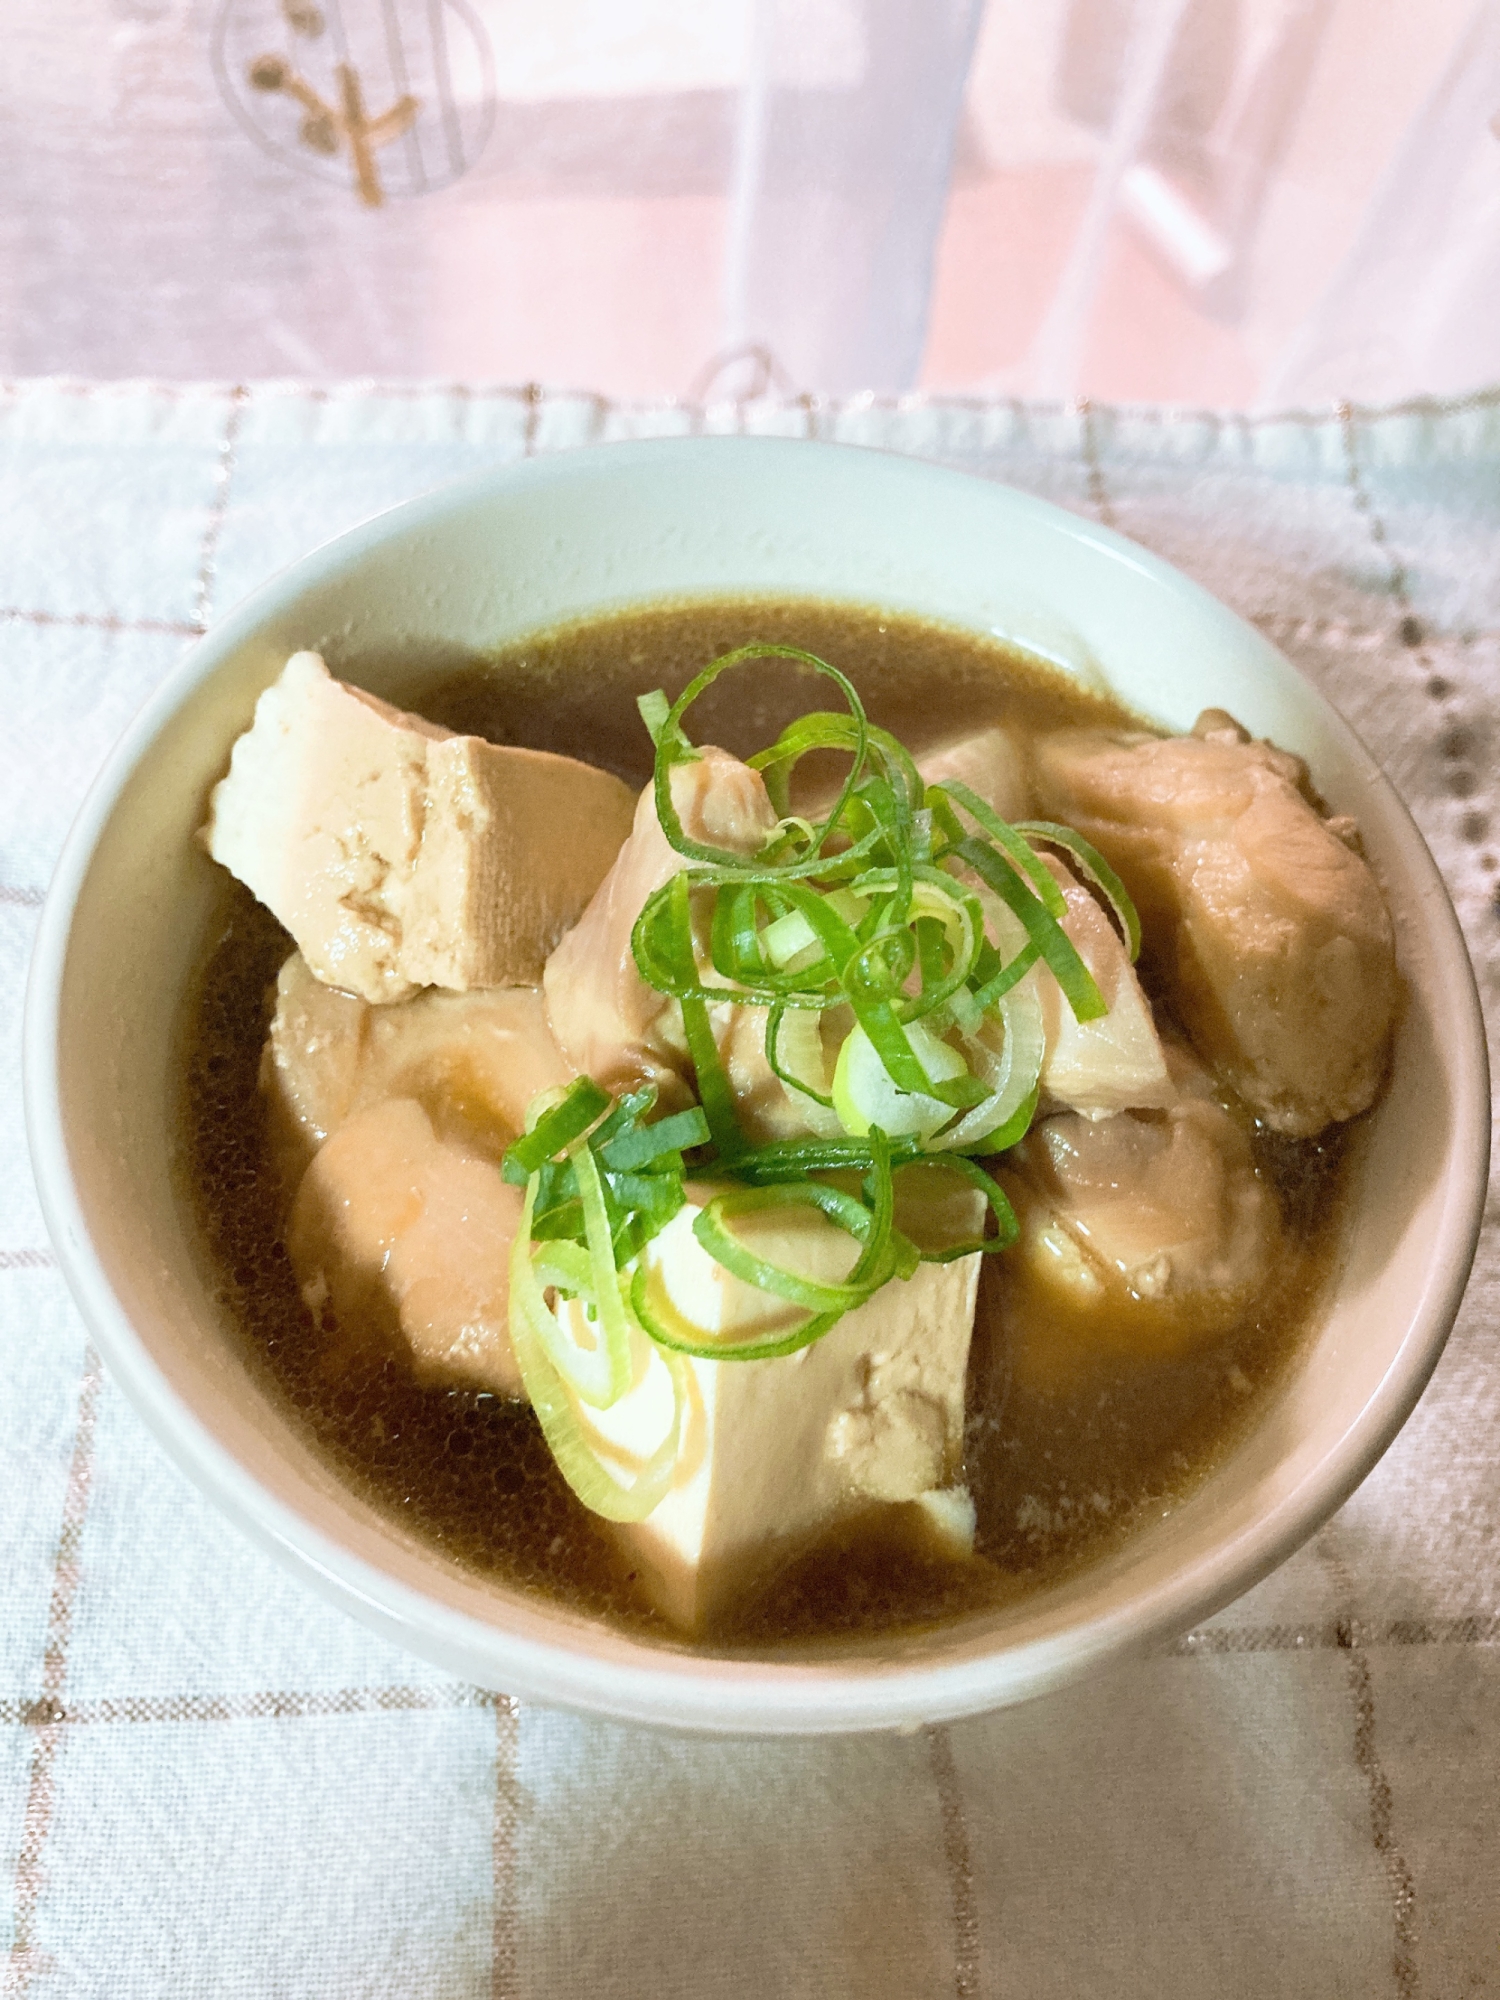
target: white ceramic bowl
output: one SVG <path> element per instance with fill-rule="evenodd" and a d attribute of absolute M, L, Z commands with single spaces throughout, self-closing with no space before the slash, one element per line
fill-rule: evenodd
<path fill-rule="evenodd" d="M 175 1460 L 226 1512 L 339 1605 L 455 1674 L 516 1695 L 680 1727 L 737 1732 L 831 1731 L 919 1723 L 1019 1701 L 1210 1612 L 1256 1581 L 1315 1529 L 1370 1469 L 1420 1395 L 1457 1309 L 1476 1239 L 1488 1165 L 1488 1084 L 1480 1013 L 1463 941 L 1436 867 L 1394 791 L 1346 726 L 1265 640 L 1182 576 L 1120 537 L 1011 490 L 886 454 L 785 442 L 694 440 L 605 447 L 505 468 L 405 505 L 317 551 L 256 593 L 195 649 L 141 713 L 98 780 L 67 842 L 40 925 L 27 1003 L 25 1073 L 29 1130 L 43 1204 L 63 1269 L 112 1371 Z M 904 610 L 1015 639 L 1080 674 L 1100 674 L 1133 707 L 1182 729 L 1210 702 L 1305 756 L 1333 807 L 1355 814 L 1393 910 L 1409 997 L 1390 1091 L 1363 1137 L 1334 1298 L 1306 1352 L 1251 1435 L 1186 1502 L 1096 1567 L 1008 1612 L 822 1663 L 728 1660 L 655 1647 L 458 1571 L 343 1488 L 252 1378 L 221 1329 L 170 1173 L 174 1035 L 215 895 L 211 867 L 190 837 L 257 695 L 296 648 L 313 647 L 376 693 L 560 619 L 653 599 L 744 591 L 814 594 Z"/>

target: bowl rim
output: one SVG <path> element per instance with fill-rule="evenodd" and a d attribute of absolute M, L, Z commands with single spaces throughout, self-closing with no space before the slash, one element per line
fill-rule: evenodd
<path fill-rule="evenodd" d="M 64 842 L 41 913 L 28 975 L 23 1028 L 23 1092 L 28 1139 L 43 1215 L 68 1286 L 110 1371 L 173 1460 L 243 1531 L 337 1604 L 409 1649 L 495 1690 L 637 1722 L 726 1734 L 792 1734 L 919 1726 L 1027 1699 L 1074 1680 L 1108 1657 L 1139 1650 L 1209 1614 L 1256 1583 L 1316 1531 L 1367 1475 L 1411 1412 L 1438 1360 L 1467 1283 L 1485 1205 L 1490 1141 L 1488 1052 L 1473 967 L 1444 881 L 1403 800 L 1349 725 L 1314 688 L 1311 692 L 1400 829 L 1426 921 L 1425 949 L 1440 956 L 1450 1004 L 1444 1067 L 1479 1087 L 1456 1090 L 1440 1212 L 1417 1306 L 1387 1369 L 1355 1418 L 1267 1513 L 1172 1574 L 1057 1632 L 952 1661 L 785 1660 L 693 1655 L 626 1641 L 631 1662 L 512 1632 L 415 1588 L 344 1546 L 261 1482 L 171 1385 L 117 1298 L 93 1244 L 69 1160 L 60 1093 L 59 1011 L 77 901 L 121 795 L 168 721 L 296 596 L 359 567 L 390 542 L 439 524 L 498 494 L 669 458 L 882 458 L 912 480 L 981 489 L 995 504 L 1018 507 L 1252 634 L 1306 688 L 1305 677 L 1225 604 L 1163 559 L 1116 532 L 1014 487 L 888 450 L 793 439 L 688 437 L 607 443 L 484 468 L 393 506 L 322 542 L 263 582 L 193 645 L 146 701 L 98 771 Z"/>

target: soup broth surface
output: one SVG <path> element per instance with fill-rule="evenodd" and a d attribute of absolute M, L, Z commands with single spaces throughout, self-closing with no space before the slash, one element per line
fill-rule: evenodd
<path fill-rule="evenodd" d="M 1074 1328 L 1027 1310 L 1023 1282 L 1008 1257 L 985 1257 L 968 1384 L 965 1472 L 978 1512 L 976 1555 L 966 1563 L 919 1551 L 867 1521 L 786 1568 L 705 1638 L 720 1653 L 807 1651 L 1003 1607 L 1102 1557 L 1146 1520 L 1171 1509 L 1207 1474 L 1261 1411 L 1299 1345 L 1332 1256 L 1343 1135 L 1311 1142 L 1255 1137 L 1258 1168 L 1280 1197 L 1285 1245 L 1269 1288 L 1229 1331 L 1181 1352 L 1149 1356 L 1076 1340 Z M 179 1167 L 229 1329 L 326 1460 L 370 1504 L 455 1563 L 671 1645 L 684 1643 L 636 1594 L 630 1569 L 562 1481 L 530 1410 L 474 1389 L 425 1386 L 392 1354 L 357 1354 L 322 1333 L 303 1304 L 281 1237 L 285 1193 L 273 1167 L 259 1075 L 272 983 L 293 944 L 273 917 L 226 875 L 222 926 L 189 1009 Z M 1142 726 L 1135 715 L 989 639 L 907 617 L 821 603 L 744 599 L 652 607 L 588 621 L 524 641 L 407 697 L 420 714 L 456 730 L 577 756 L 642 786 L 651 774 L 652 750 L 635 697 L 658 685 L 674 696 L 712 658 L 752 640 L 796 645 L 843 669 L 855 683 L 871 717 L 915 751 L 983 723 L 1002 722 L 1021 736 L 1075 722 Z M 773 662 L 726 675 L 687 718 L 690 736 L 749 756 L 807 708 L 839 706 L 837 689 L 808 670 Z M 358 681 L 358 663 L 329 663 Z"/>

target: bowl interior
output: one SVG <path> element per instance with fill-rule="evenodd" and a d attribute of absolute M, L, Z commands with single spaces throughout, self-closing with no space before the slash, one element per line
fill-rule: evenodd
<path fill-rule="evenodd" d="M 199 647 L 133 726 L 87 804 L 61 864 L 38 944 L 28 1022 L 27 1107 L 43 1198 L 64 1265 L 114 1371 L 181 1464 L 247 1527 L 355 1611 L 443 1665 L 494 1688 L 650 1720 L 717 1729 L 828 1729 L 911 1722 L 1021 1699 L 1226 1601 L 1292 1549 L 1357 1483 L 1409 1410 L 1439 1352 L 1467 1273 L 1484 1185 L 1488 1090 L 1473 982 L 1452 911 L 1431 860 L 1394 793 L 1346 727 L 1268 644 L 1204 593 L 1129 544 L 1009 490 L 873 453 L 744 441 L 686 441 L 579 453 L 493 474 L 404 507 L 317 553 L 260 592 Z M 291 650 L 314 646 L 360 684 L 419 702 L 422 680 L 530 630 L 598 610 L 672 597 L 775 590 L 911 611 L 1019 641 L 1178 729 L 1211 702 L 1305 756 L 1333 807 L 1355 814 L 1395 915 L 1408 994 L 1392 1086 L 1358 1148 L 1336 1294 L 1318 1333 L 1258 1427 L 1187 1500 L 1104 1563 L 1000 1616 L 822 1662 L 735 1661 L 647 1645 L 452 1568 L 342 1486 L 281 1416 L 225 1336 L 173 1179 L 174 1048 L 185 989 L 219 900 L 214 869 L 191 839 L 233 739 Z"/>

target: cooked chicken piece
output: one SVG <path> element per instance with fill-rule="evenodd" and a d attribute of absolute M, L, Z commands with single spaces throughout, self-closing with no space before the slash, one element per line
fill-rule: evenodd
<path fill-rule="evenodd" d="M 1104 1016 L 1080 1024 L 1050 969 L 1039 963 L 1024 982 L 1041 1002 L 1046 1049 L 1040 1080 L 1043 1112 L 1062 1107 L 1099 1117 L 1126 1108 L 1157 1108 L 1170 1102 L 1175 1094 L 1151 1010 L 1119 934 L 1095 897 L 1055 855 L 1042 857 L 1062 891 L 1067 908 L 1060 924 L 1098 984 L 1109 1011 Z M 1025 941 L 1018 922 L 990 887 L 966 874 L 965 883 L 979 898 L 992 942 L 1009 958 Z"/>
<path fill-rule="evenodd" d="M 1270 1125 L 1291 1135 L 1311 1135 L 1368 1107 L 1383 1081 L 1398 994 L 1392 926 L 1375 878 L 1356 849 L 1353 822 L 1322 817 L 1307 797 L 1307 772 L 1300 760 L 1248 735 L 1221 711 L 1209 711 L 1192 737 L 1161 739 L 1080 729 L 1059 730 L 1036 746 L 1036 780 L 1046 810 L 1085 834 L 1117 868 L 1140 909 L 1149 956 L 1197 1049 Z"/>
<path fill-rule="evenodd" d="M 508 1338 L 508 1253 L 521 1210 L 521 1191 L 502 1182 L 497 1164 L 503 1149 L 522 1129 L 532 1096 L 571 1081 L 572 1071 L 552 1040 L 538 988 L 490 989 L 461 994 L 431 991 L 392 1005 L 374 1006 L 321 984 L 298 953 L 283 965 L 262 1069 L 281 1165 L 295 1196 L 287 1239 L 304 1298 L 320 1318 L 331 1312 L 344 1332 L 406 1343 L 421 1375 L 480 1383 L 504 1394 L 521 1394 Z"/>
<path fill-rule="evenodd" d="M 679 1006 L 644 982 L 630 948 L 633 927 L 650 895 L 689 864 L 669 843 L 659 823 L 650 786 L 638 801 L 632 833 L 577 924 L 565 935 L 547 962 L 543 982 L 551 1030 L 571 1063 L 607 1088 L 618 1090 L 651 1080 L 662 1088 L 664 1101 L 686 1101 L 680 1083 L 688 1065 Z M 758 852 L 779 823 L 760 775 L 724 751 L 709 747 L 671 772 L 672 799 L 689 838 L 746 856 Z"/>
<path fill-rule="evenodd" d="M 649 787 L 637 807 L 635 830 L 578 926 L 560 944 L 543 978 L 553 1030 L 581 1070 L 616 1090 L 646 1079 L 657 1083 L 666 1104 L 688 1100 L 685 1082 L 691 1075 L 679 1008 L 647 985 L 636 968 L 630 942 L 634 923 L 650 894 L 688 863 L 664 838 Z M 726 1003 L 709 1008 L 710 1023 L 745 1133 L 755 1142 L 843 1131 L 837 1115 L 778 1079 L 765 1054 L 766 1010 Z M 709 748 L 696 763 L 675 767 L 672 794 L 684 829 L 692 839 L 750 855 L 758 851 L 778 823 L 760 775 L 723 751 Z M 707 898 L 694 913 L 704 983 L 714 984 L 704 927 Z"/>
<path fill-rule="evenodd" d="M 955 779 L 963 783 L 1005 820 L 1026 818 L 1031 801 L 1023 759 L 1008 731 L 995 724 L 937 744 L 916 760 L 920 774 L 926 784 L 940 784 Z"/>
<path fill-rule="evenodd" d="M 710 1025 L 735 1100 L 737 1117 L 745 1134 L 755 1145 L 808 1136 L 841 1137 L 844 1129 L 836 1112 L 805 1093 L 789 1088 L 771 1067 L 765 1052 L 767 1009 L 726 1003 L 709 1008 Z M 828 1094 L 837 1047 L 829 1050 L 820 1037 L 824 1063 L 823 1096 Z M 787 1068 L 786 1029 L 778 1057 Z M 805 1069 L 793 1069 L 793 1074 L 809 1074 Z"/>
<path fill-rule="evenodd" d="M 270 1100 L 276 1149 L 293 1184 L 314 1152 L 354 1113 L 392 1097 L 412 1097 L 423 1105 L 442 1137 L 455 1136 L 476 1152 L 495 1159 L 524 1127 L 526 1107 L 537 1093 L 570 1082 L 573 1072 L 551 1037 L 539 988 L 479 989 L 463 994 L 431 990 L 394 1005 L 376 1006 L 322 984 L 299 953 L 291 954 L 279 973 L 275 1008 L 262 1061 L 261 1084 Z"/>
<path fill-rule="evenodd" d="M 315 1151 L 349 1114 L 362 1063 L 365 1024 L 373 1010 L 368 1002 L 319 981 L 298 950 L 284 961 L 277 979 L 275 1006 L 260 1063 L 260 1089 L 269 1101 L 274 1150 L 293 1187 Z"/>
<path fill-rule="evenodd" d="M 509 1396 L 523 1393 L 508 1334 L 509 1254 L 522 1209 L 522 1191 L 503 1182 L 494 1162 L 437 1133 L 427 1111 L 412 1097 L 392 1097 L 348 1116 L 320 1149 L 302 1179 L 288 1229 L 288 1248 L 304 1299 L 316 1317 L 352 1338 L 404 1342 L 420 1379 L 467 1381 Z"/>
<path fill-rule="evenodd" d="M 1206 1092 L 1206 1078 L 1174 1053 L 1174 1070 L 1183 1088 L 1166 1112 L 1126 1113 L 1095 1120 L 1069 1113 L 1043 1120 L 1011 1157 L 1008 1179 L 1023 1221 L 1019 1311 L 1048 1321 L 1062 1316 L 1071 1338 L 1092 1345 L 1154 1352 L 1220 1333 L 1267 1282 L 1280 1228 L 1276 1199 L 1257 1173 L 1243 1127 Z"/>
<path fill-rule="evenodd" d="M 1247 1141 L 1228 1113 L 1210 1099 L 1187 1099 L 1162 1116 L 1123 1115 L 1092 1121 L 1070 1113 L 1045 1120 L 1028 1141 L 1028 1166 L 1057 1219 L 1106 1277 L 1117 1275 L 1137 1297 L 1152 1299 L 1208 1293 L 1246 1296 L 1263 1280 L 1274 1201 L 1254 1173 Z"/>

